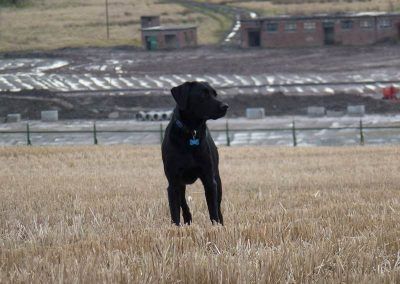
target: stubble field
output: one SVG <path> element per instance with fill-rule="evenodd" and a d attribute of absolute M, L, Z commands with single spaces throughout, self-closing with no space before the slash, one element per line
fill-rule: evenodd
<path fill-rule="evenodd" d="M 221 162 L 220 169 L 224 189 L 223 204 L 225 226 L 213 226 L 209 223 L 203 190 L 198 183 L 188 188 L 187 194 L 194 221 L 193 225 L 179 228 L 169 225 L 169 212 L 159 147 L 142 147 L 124 146 L 106 147 L 89 146 L 85 147 L 0 147 L 0 283 L 15 282 L 49 283 L 54 282 L 97 283 L 102 282 L 207 283 L 321 283 L 332 282 L 363 283 L 400 283 L 400 180 L 399 147 L 290 148 L 250 147 L 220 149 Z"/>

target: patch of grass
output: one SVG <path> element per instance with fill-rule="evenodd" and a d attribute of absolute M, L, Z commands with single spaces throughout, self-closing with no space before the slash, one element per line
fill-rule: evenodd
<path fill-rule="evenodd" d="M 195 0 L 199 2 L 210 2 L 218 4 L 224 4 L 246 8 L 254 11 L 262 15 L 291 14 L 306 14 L 323 12 L 324 13 L 346 12 L 353 11 L 355 12 L 360 11 L 384 11 L 395 12 L 400 10 L 400 0 L 388 0 L 390 1 L 382 0 L 273 0 L 269 1 L 259 0 Z"/>
<path fill-rule="evenodd" d="M 107 40 L 106 27 L 106 13 L 104 1 L 89 0 L 84 2 L 80 1 L 54 0 L 34 1 L 24 8 L 7 7 L 0 9 L 0 51 L 10 51 L 45 49 L 53 49 L 67 47 L 96 46 L 137 45 L 141 42 L 140 27 L 140 16 L 149 14 L 162 15 L 161 22 L 165 24 L 172 23 L 176 24 L 184 22 L 198 24 L 199 44 L 212 43 L 218 41 L 213 34 L 220 28 L 217 20 L 202 13 L 193 13 L 179 5 L 169 3 L 165 4 L 155 0 L 148 0 L 144 1 L 134 0 L 109 1 L 110 38 Z"/>
<path fill-rule="evenodd" d="M 192 10 L 207 16 L 206 22 L 202 23 L 210 28 L 202 30 L 200 30 L 200 38 L 208 38 L 212 39 L 206 43 L 213 43 L 220 42 L 224 38 L 225 34 L 230 28 L 233 20 L 231 15 L 220 13 L 215 12 L 210 9 L 195 7 L 188 5 L 184 5 L 191 8 Z M 208 34 L 206 35 L 201 33 L 203 32 Z M 208 21 L 212 18 L 212 22 Z"/>
<path fill-rule="evenodd" d="M 0 7 L 15 7 L 19 8 L 26 7 L 30 2 L 27 0 L 0 0 Z"/>
<path fill-rule="evenodd" d="M 261 283 L 342 283 L 398 283 L 400 279 L 400 211 L 399 188 L 400 182 L 399 147 L 288 148 L 256 147 L 220 148 L 220 170 L 224 189 L 222 205 L 226 226 L 211 226 L 208 216 L 203 189 L 199 183 L 188 187 L 187 194 L 194 221 L 193 226 L 178 228 L 170 225 L 166 188 L 159 147 L 108 146 L 88 146 L 84 147 L 12 147 L 0 148 L 0 271 L 0 282 L 85 282 L 89 283 L 108 282 Z"/>
<path fill-rule="evenodd" d="M 394 12 L 399 10 L 400 6 L 400 0 L 387 1 L 381 0 L 305 0 L 274 0 L 272 1 L 243 1 L 231 3 L 233 5 L 253 10 L 262 15 L 291 14 L 302 14 L 325 13 L 348 12 L 375 11 L 383 11 Z"/>

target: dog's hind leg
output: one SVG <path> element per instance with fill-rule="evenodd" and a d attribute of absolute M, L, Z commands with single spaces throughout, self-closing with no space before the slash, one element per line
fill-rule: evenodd
<path fill-rule="evenodd" d="M 185 195 L 186 188 L 187 187 L 183 186 L 180 192 L 181 192 L 181 199 L 180 197 L 182 211 L 183 215 L 184 223 L 188 225 L 190 225 L 192 221 L 192 215 L 191 215 L 189 207 L 187 203 Z"/>
<path fill-rule="evenodd" d="M 171 183 L 168 187 L 168 198 L 170 211 L 171 215 L 171 222 L 178 226 L 180 225 L 180 215 L 181 195 L 181 191 L 179 186 L 172 186 Z"/>

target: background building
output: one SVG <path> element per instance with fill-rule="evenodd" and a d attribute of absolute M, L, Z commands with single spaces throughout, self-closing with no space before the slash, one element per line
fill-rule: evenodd
<path fill-rule="evenodd" d="M 291 47 L 312 46 L 335 45 L 364 45 L 387 41 L 398 41 L 400 38 L 400 14 L 374 13 L 359 13 L 355 14 L 322 15 L 304 16 L 282 16 L 251 19 L 241 19 L 241 47 Z"/>
<path fill-rule="evenodd" d="M 194 25 L 160 25 L 160 16 L 141 16 L 142 45 L 146 50 L 169 49 L 188 47 L 193 47 L 197 46 L 197 27 Z"/>

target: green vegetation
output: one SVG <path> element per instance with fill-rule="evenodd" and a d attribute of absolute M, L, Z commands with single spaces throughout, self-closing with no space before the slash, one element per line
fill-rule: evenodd
<path fill-rule="evenodd" d="M 224 37 L 226 32 L 230 29 L 232 21 L 234 20 L 231 14 L 221 12 L 206 6 L 195 6 L 188 3 L 178 2 L 189 10 L 195 12 L 200 13 L 213 20 L 216 25 L 212 31 L 212 37 L 218 41 L 222 41 Z M 167 0 L 163 2 L 169 2 L 173 3 L 174 1 Z"/>
<path fill-rule="evenodd" d="M 0 7 L 25 7 L 29 2 L 28 0 L 0 0 Z"/>

